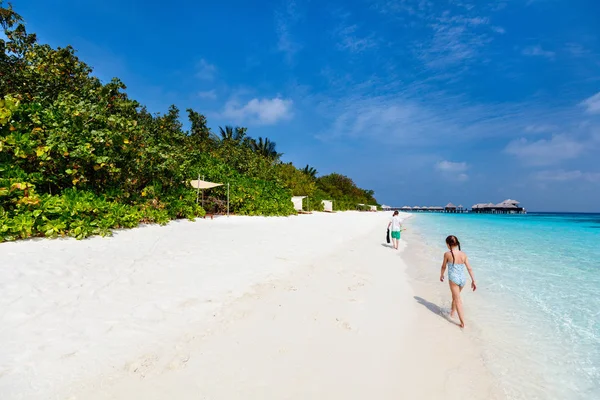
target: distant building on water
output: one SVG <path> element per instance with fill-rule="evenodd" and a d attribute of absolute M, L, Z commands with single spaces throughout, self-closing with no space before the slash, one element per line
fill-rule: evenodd
<path fill-rule="evenodd" d="M 423 212 L 446 213 L 474 213 L 497 214 L 525 214 L 526 210 L 520 204 L 517 200 L 508 199 L 498 204 L 488 203 L 482 203 L 473 205 L 470 211 L 461 205 L 457 206 L 452 203 L 448 203 L 445 207 L 412 206 L 394 207 L 386 206 L 385 210 L 400 210 L 406 212 Z"/>
<path fill-rule="evenodd" d="M 517 200 L 508 199 L 498 204 L 488 203 L 482 203 L 473 205 L 471 211 L 473 213 L 498 214 L 525 214 L 526 212 L 525 208 L 523 208 Z"/>

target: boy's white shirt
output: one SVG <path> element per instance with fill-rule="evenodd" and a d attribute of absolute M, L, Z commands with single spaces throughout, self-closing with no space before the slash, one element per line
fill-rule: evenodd
<path fill-rule="evenodd" d="M 393 216 L 391 220 L 391 230 L 394 231 L 400 231 L 401 229 L 401 221 L 399 217 L 397 216 Z"/>

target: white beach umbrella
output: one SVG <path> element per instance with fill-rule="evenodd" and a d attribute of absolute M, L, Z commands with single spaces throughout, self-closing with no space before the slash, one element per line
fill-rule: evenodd
<path fill-rule="evenodd" d="M 224 185 L 221 183 L 215 183 L 202 180 L 198 179 L 199 180 L 191 180 L 190 182 L 191 186 L 197 189 L 202 189 L 200 190 L 208 189 Z"/>
<path fill-rule="evenodd" d="M 192 187 L 197 189 L 197 204 L 199 200 L 199 194 L 202 189 L 202 205 L 204 205 L 204 201 L 203 190 L 212 188 L 216 187 L 225 185 L 220 183 L 215 183 L 207 181 L 202 180 L 198 178 L 197 180 L 191 180 L 190 183 Z M 227 185 L 227 215 L 229 215 L 229 182 Z"/>

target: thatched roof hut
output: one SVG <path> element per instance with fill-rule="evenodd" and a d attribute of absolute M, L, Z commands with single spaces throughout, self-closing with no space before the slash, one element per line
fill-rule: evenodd
<path fill-rule="evenodd" d="M 506 201 L 505 199 L 502 203 L 512 204 L 516 206 L 520 204 L 520 202 L 516 200 L 508 199 Z"/>
<path fill-rule="evenodd" d="M 521 204 L 516 200 L 508 199 L 498 204 L 488 203 L 482 203 L 476 204 L 472 206 L 472 211 L 478 213 L 505 214 L 522 214 L 526 212 L 524 208 L 518 205 Z"/>
<path fill-rule="evenodd" d="M 518 208 L 516 204 L 503 202 L 496 205 L 495 204 L 495 208 L 508 209 L 514 209 Z"/>
<path fill-rule="evenodd" d="M 445 207 L 445 209 L 449 209 L 456 210 L 457 208 L 454 204 L 450 202 L 451 203 L 448 203 Z"/>

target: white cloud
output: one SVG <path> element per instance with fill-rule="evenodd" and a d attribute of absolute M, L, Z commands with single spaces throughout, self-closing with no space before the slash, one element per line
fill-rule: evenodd
<path fill-rule="evenodd" d="M 469 165 L 465 162 L 453 162 L 445 160 L 436 163 L 435 168 L 447 179 L 453 179 L 462 182 L 468 181 L 469 177 L 465 172 L 469 169 Z"/>
<path fill-rule="evenodd" d="M 600 92 L 599 92 L 594 95 L 588 98 L 581 103 L 585 107 L 587 112 L 591 114 L 600 114 Z"/>
<path fill-rule="evenodd" d="M 433 6 L 432 2 L 428 0 L 418 0 L 414 1 L 400 0 L 383 0 L 381 1 L 377 1 L 374 5 L 375 9 L 384 14 L 408 14 L 412 16 L 424 17 L 430 11 Z"/>
<path fill-rule="evenodd" d="M 228 101 L 222 114 L 222 117 L 231 119 L 237 122 L 249 122 L 258 124 L 271 125 L 283 120 L 289 119 L 293 116 L 292 109 L 293 101 L 277 97 L 270 99 L 262 99 L 254 98 L 244 105 L 240 105 L 237 101 L 233 100 Z"/>
<path fill-rule="evenodd" d="M 592 53 L 588 50 L 582 45 L 578 43 L 576 43 L 570 42 L 565 45 L 565 50 L 569 53 L 574 57 L 583 57 L 583 56 L 591 54 Z"/>
<path fill-rule="evenodd" d="M 276 32 L 278 41 L 277 44 L 277 50 L 285 54 L 286 60 L 288 63 L 292 63 L 295 55 L 298 52 L 302 49 L 302 45 L 293 39 L 291 32 L 292 28 L 300 19 L 301 15 L 298 10 L 298 6 L 295 0 L 284 0 L 284 5 L 283 9 L 276 12 L 275 17 Z"/>
<path fill-rule="evenodd" d="M 562 170 L 548 170 L 540 171 L 532 175 L 535 180 L 545 181 L 564 182 L 582 180 L 589 182 L 595 183 L 600 182 L 600 172 L 583 172 L 579 170 L 566 171 L 561 169 Z"/>
<path fill-rule="evenodd" d="M 483 50 L 495 37 L 506 32 L 503 28 L 493 24 L 488 16 L 495 8 L 488 5 L 476 5 L 476 2 L 468 2 L 453 0 L 440 7 L 439 3 L 432 0 L 373 0 L 375 9 L 383 14 L 396 17 L 400 25 L 430 30 L 432 34 L 427 34 L 418 39 L 408 43 L 416 55 L 427 67 L 435 70 L 453 68 L 462 71 L 469 69 L 472 64 L 479 64 L 485 62 L 487 57 Z"/>
<path fill-rule="evenodd" d="M 350 13 L 342 10 L 338 10 L 333 13 L 333 17 L 339 20 L 339 24 L 333 33 L 337 41 L 337 48 L 346 51 L 353 53 L 360 53 L 366 50 L 377 47 L 378 43 L 373 34 L 365 36 L 359 32 L 362 30 L 358 25 L 351 22 L 352 17 Z"/>
<path fill-rule="evenodd" d="M 441 161 L 436 164 L 436 169 L 437 169 L 444 172 L 453 172 L 453 173 L 466 171 L 468 168 L 468 164 L 465 162 L 454 162 L 443 160 L 445 161 Z"/>
<path fill-rule="evenodd" d="M 560 162 L 578 157 L 584 152 L 585 148 L 584 143 L 574 140 L 563 134 L 564 135 L 555 135 L 549 140 L 543 139 L 536 141 L 530 141 L 524 138 L 515 140 L 509 143 L 505 150 L 508 153 L 520 158 L 522 162 L 531 165 L 548 165 L 560 163 Z"/>
<path fill-rule="evenodd" d="M 351 25 L 347 26 L 343 26 L 338 29 L 336 33 L 339 39 L 337 46 L 340 49 L 349 51 L 353 53 L 360 53 L 368 49 L 377 47 L 377 43 L 373 36 L 362 37 L 357 34 L 358 26 L 356 25 Z"/>
<path fill-rule="evenodd" d="M 428 25 L 433 29 L 433 38 L 428 46 L 423 47 L 420 42 L 417 46 L 417 53 L 422 60 L 430 67 L 437 68 L 444 68 L 457 65 L 463 67 L 465 63 L 477 59 L 480 49 L 490 42 L 491 38 L 484 32 L 476 30 L 489 23 L 487 19 L 479 17 L 471 18 L 460 16 L 451 16 L 444 14 Z"/>
<path fill-rule="evenodd" d="M 525 127 L 525 132 L 532 133 L 545 133 L 557 130 L 557 126 L 548 124 L 532 124 Z"/>
<path fill-rule="evenodd" d="M 208 63 L 205 59 L 201 59 L 196 66 L 196 77 L 205 80 L 213 80 L 215 76 L 217 69 L 215 65 Z"/>
<path fill-rule="evenodd" d="M 213 88 L 212 90 L 206 91 L 201 91 L 197 93 L 197 96 L 204 99 L 208 99 L 213 100 L 217 98 L 217 95 L 215 90 Z"/>
<path fill-rule="evenodd" d="M 544 57 L 550 59 L 554 59 L 555 55 L 556 55 L 555 52 L 545 50 L 539 45 L 535 45 L 537 46 L 532 46 L 525 48 L 522 50 L 522 54 L 523 54 L 527 56 L 535 56 Z"/>
<path fill-rule="evenodd" d="M 370 94 L 382 90 L 376 81 L 373 85 L 363 88 L 343 79 L 344 87 L 350 87 L 354 94 L 345 97 L 328 99 L 320 97 L 309 101 L 314 104 L 318 104 L 319 110 L 325 118 L 332 121 L 331 126 L 325 127 L 318 136 L 322 140 L 344 138 L 357 139 L 368 138 L 373 141 L 389 145 L 400 143 L 413 146 L 435 146 L 448 142 L 454 144 L 469 142 L 479 142 L 488 138 L 513 138 L 522 136 L 525 127 L 539 125 L 539 121 L 547 121 L 543 125 L 556 125 L 572 120 L 572 109 L 544 109 L 534 104 L 525 103 L 505 104 L 499 103 L 477 104 L 455 95 L 431 90 L 425 85 L 404 86 L 401 92 L 394 88 L 392 94 L 384 96 L 374 96 Z"/>

